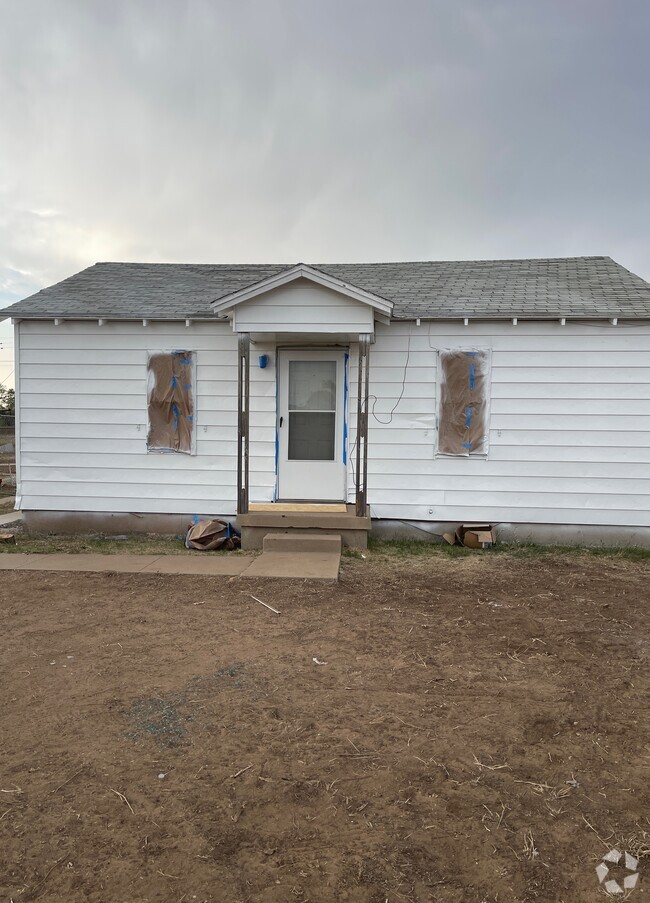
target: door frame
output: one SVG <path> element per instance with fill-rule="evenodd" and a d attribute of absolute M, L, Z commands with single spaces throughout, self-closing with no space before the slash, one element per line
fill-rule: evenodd
<path fill-rule="evenodd" d="M 295 346 L 294 345 L 277 347 L 276 355 L 276 502 L 347 502 L 348 420 L 348 374 L 349 348 L 342 345 L 333 345 Z M 339 469 L 339 491 L 337 495 L 325 498 L 282 492 L 282 468 L 288 466 L 288 388 L 284 384 L 284 380 L 288 378 L 288 362 L 291 358 L 301 360 L 329 360 L 336 358 L 337 364 L 336 420 L 335 421 L 335 458 L 333 462 L 323 461 L 304 462 L 306 464 L 328 466 Z M 286 418 L 286 428 L 280 426 L 281 417 Z M 285 405 L 285 387 L 287 392 L 287 401 Z M 335 479 L 333 472 L 329 479 Z"/>

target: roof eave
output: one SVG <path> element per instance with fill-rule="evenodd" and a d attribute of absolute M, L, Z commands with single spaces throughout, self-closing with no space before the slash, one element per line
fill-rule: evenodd
<path fill-rule="evenodd" d="M 34 312 L 10 311 L 0 311 L 0 322 L 8 319 L 17 320 L 52 320 L 86 322 L 101 320 L 116 322 L 140 322 L 144 320 L 159 322 L 183 322 L 189 320 L 193 322 L 225 322 L 228 317 L 217 315 L 180 314 L 175 316 L 167 316 L 148 313 L 142 313 L 138 315 L 119 315 L 108 313 L 85 314 L 54 312 Z"/>
<path fill-rule="evenodd" d="M 523 322 L 546 322 L 559 320 L 576 321 L 610 320 L 614 319 L 623 320 L 650 320 L 650 309 L 646 312 L 624 312 L 620 311 L 604 312 L 565 312 L 541 313 L 519 312 L 515 311 L 492 314 L 484 312 L 465 313 L 459 312 L 448 312 L 436 314 L 414 313 L 393 315 L 390 320 L 398 322 L 424 321 L 428 322 L 448 320 L 459 320 L 509 322 L 514 319 Z"/>

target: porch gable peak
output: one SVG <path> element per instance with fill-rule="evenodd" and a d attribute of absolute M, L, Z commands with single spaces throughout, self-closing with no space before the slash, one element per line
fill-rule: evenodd
<path fill-rule="evenodd" d="M 345 282 L 304 263 L 299 263 L 294 266 L 261 281 L 245 287 L 212 302 L 210 306 L 215 314 L 226 314 L 242 302 L 250 301 L 271 291 L 299 279 L 304 279 L 324 287 L 370 307 L 380 316 L 390 318 L 394 304 L 388 300 L 350 283 Z"/>

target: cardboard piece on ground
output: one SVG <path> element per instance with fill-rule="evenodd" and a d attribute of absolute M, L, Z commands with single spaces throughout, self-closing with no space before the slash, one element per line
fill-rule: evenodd
<path fill-rule="evenodd" d="M 494 525 L 482 523 L 480 524 L 463 524 L 458 526 L 454 533 L 447 533 L 443 534 L 443 538 L 451 545 L 461 545 L 473 549 L 481 549 L 488 548 L 495 543 Z"/>

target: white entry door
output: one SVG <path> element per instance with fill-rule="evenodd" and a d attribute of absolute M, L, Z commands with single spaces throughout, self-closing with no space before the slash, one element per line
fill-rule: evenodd
<path fill-rule="evenodd" d="M 331 501 L 345 501 L 346 469 L 344 448 L 345 432 L 345 351 L 338 349 L 286 350 L 279 351 L 278 386 L 278 494 L 280 500 Z"/>

